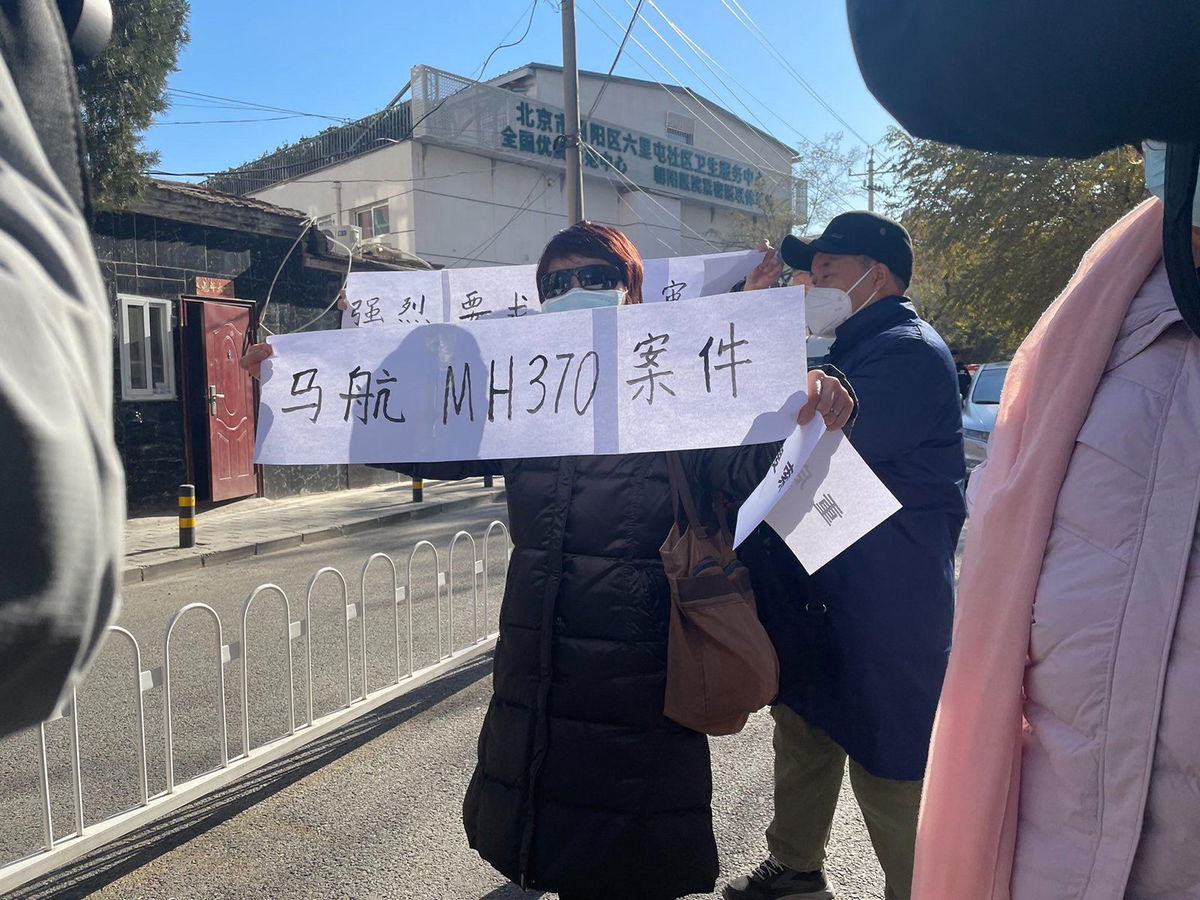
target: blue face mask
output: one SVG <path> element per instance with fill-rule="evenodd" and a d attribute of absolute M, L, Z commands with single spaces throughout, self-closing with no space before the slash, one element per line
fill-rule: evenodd
<path fill-rule="evenodd" d="M 1165 202 L 1166 152 L 1166 144 L 1158 141 L 1145 141 L 1143 145 L 1145 170 L 1145 183 L 1147 188 L 1152 194 Z M 1193 227 L 1200 227 L 1200 189 L 1193 200 Z"/>
<path fill-rule="evenodd" d="M 543 312 L 552 312 L 617 306 L 623 303 L 627 291 L 623 289 L 603 290 L 589 290 L 581 288 L 575 288 L 560 296 L 546 301 L 543 305 Z"/>

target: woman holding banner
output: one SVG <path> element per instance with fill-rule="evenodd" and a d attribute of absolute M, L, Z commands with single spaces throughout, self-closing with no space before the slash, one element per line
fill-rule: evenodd
<path fill-rule="evenodd" d="M 563 899 L 630 897 L 659 900 L 712 891 L 719 868 L 711 815 L 711 774 L 707 738 L 663 716 L 670 598 L 659 550 L 674 521 L 666 454 L 644 454 L 390 465 L 389 469 L 442 480 L 502 474 L 506 482 L 513 550 L 501 612 L 494 672 L 494 691 L 479 740 L 479 760 L 464 801 L 464 823 L 472 847 L 497 870 L 522 886 L 558 892 Z M 583 221 L 559 233 L 546 246 L 536 270 L 543 312 L 640 303 L 643 269 L 638 252 L 623 232 Z M 723 493 L 739 505 L 765 475 L 778 445 L 761 445 L 680 453 L 697 493 Z M 836 378 L 817 370 L 808 377 L 808 400 L 799 417 L 802 424 L 820 413 L 831 430 L 845 426 L 854 409 L 853 397 Z M 243 361 L 252 371 L 271 351 L 258 344 Z"/>

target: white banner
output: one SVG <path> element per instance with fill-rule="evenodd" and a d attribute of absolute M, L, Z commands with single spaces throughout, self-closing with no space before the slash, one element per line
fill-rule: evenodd
<path fill-rule="evenodd" d="M 348 306 L 343 314 L 342 328 L 370 325 L 404 329 L 424 324 L 469 322 L 486 318 L 519 318 L 540 311 L 534 265 L 523 265 L 395 272 L 351 273 L 346 286 Z M 728 253 L 646 260 L 643 299 L 647 303 L 687 299 L 725 294 L 763 260 L 761 251 L 739 251 Z"/>
<path fill-rule="evenodd" d="M 274 356 L 263 365 L 256 462 L 268 464 L 323 464 L 438 461 L 627 453 L 730 446 L 782 440 L 795 429 L 795 416 L 805 400 L 806 370 L 802 287 L 707 297 L 686 305 L 648 304 L 546 314 L 518 319 L 488 319 L 470 325 L 435 324 L 401 333 L 371 327 L 271 337 Z"/>

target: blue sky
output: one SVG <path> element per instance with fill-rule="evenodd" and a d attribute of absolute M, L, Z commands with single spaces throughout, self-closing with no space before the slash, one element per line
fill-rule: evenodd
<path fill-rule="evenodd" d="M 192 0 L 191 37 L 168 87 L 338 118 L 357 118 L 379 109 L 407 82 L 411 66 L 421 63 L 459 74 L 475 75 L 494 46 L 522 36 L 533 0 L 451 0 L 447 2 L 352 0 L 336 3 L 307 0 Z M 645 0 L 642 13 L 687 64 L 641 21 L 632 33 L 645 47 L 629 42 L 616 74 L 683 83 L 753 122 L 747 106 L 769 131 L 789 143 L 841 130 L 847 146 L 880 139 L 893 121 L 868 93 L 857 70 L 842 3 L 818 0 Z M 198 98 L 173 93 L 172 104 L 146 136 L 146 146 L 161 152 L 160 169 L 171 172 L 209 172 L 235 165 L 332 124 L 331 119 L 300 117 L 251 122 L 215 122 L 211 120 L 270 118 L 286 113 L 220 107 Z M 579 63 L 585 69 L 607 71 L 635 0 L 577 0 Z M 483 77 L 492 76 L 531 61 L 561 64 L 561 25 L 556 0 L 537 0 L 531 30 L 521 45 L 496 52 Z M 734 91 L 725 89 L 662 18 L 655 6 L 733 76 L 721 75 Z M 783 55 L 786 66 L 728 9 L 739 5 Z M 840 122 L 800 84 L 802 78 L 846 124 Z"/>

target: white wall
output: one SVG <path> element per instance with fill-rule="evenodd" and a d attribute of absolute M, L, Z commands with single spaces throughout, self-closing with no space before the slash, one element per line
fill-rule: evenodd
<path fill-rule="evenodd" d="M 248 195 L 281 206 L 297 209 L 319 219 L 325 216 L 336 216 L 338 205 L 338 185 L 334 182 L 340 182 L 342 215 L 340 224 L 355 225 L 352 213 L 357 209 L 386 202 L 389 208 L 390 232 L 383 241 L 394 248 L 413 252 L 415 223 L 412 212 L 413 170 L 413 143 L 406 142 L 401 144 L 391 144 L 366 154 L 307 174 Z"/>

